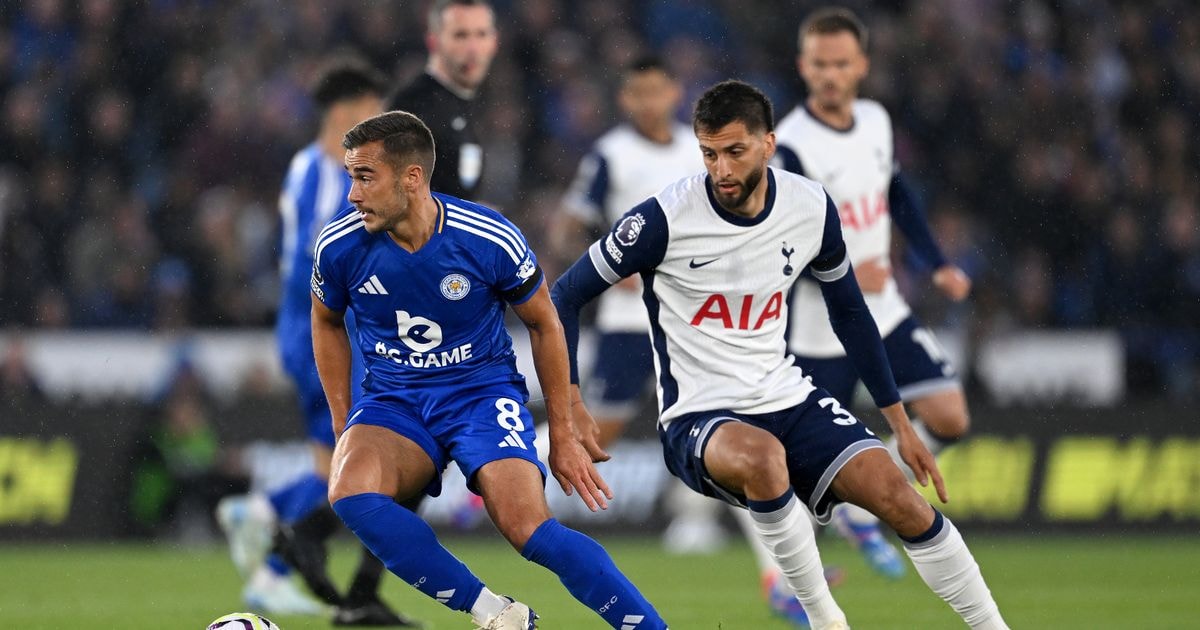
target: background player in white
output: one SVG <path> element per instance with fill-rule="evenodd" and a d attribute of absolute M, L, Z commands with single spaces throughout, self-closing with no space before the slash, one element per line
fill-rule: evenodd
<path fill-rule="evenodd" d="M 554 225 L 553 249 L 560 260 L 571 262 L 598 235 L 615 223 L 628 209 L 681 178 L 703 171 L 692 130 L 674 117 L 683 97 L 683 88 L 660 58 L 649 56 L 636 59 L 624 70 L 616 102 L 628 120 L 602 135 L 582 161 L 562 203 L 562 210 Z M 648 334 L 649 324 L 641 296 L 642 286 L 637 276 L 630 276 L 600 297 L 594 324 L 597 335 L 595 359 L 588 376 L 584 394 L 599 429 L 597 440 L 603 449 L 619 438 L 638 409 L 653 377 L 652 353 Z M 717 520 L 716 505 L 699 497 L 677 484 L 668 496 L 673 519 L 663 538 L 667 549 L 678 553 L 713 551 L 724 542 L 724 533 Z"/>
<path fill-rule="evenodd" d="M 801 273 L 810 272 L 819 282 L 833 325 L 897 438 L 901 455 L 923 485 L 931 478 L 942 501 L 948 498 L 934 459 L 915 435 L 896 390 L 880 338 L 859 290 L 842 237 L 836 207 L 816 182 L 766 166 L 775 153 L 772 106 L 760 91 L 744 83 L 728 80 L 707 90 L 696 105 L 693 123 L 708 172 L 679 181 L 635 207 L 557 281 L 553 293 L 567 337 L 576 414 L 585 414 L 574 360 L 580 308 L 622 278 L 638 273 L 646 285 L 645 302 L 651 322 L 660 407 L 659 429 L 669 470 L 697 492 L 749 508 L 759 537 L 773 555 L 816 628 L 846 628 L 845 617 L 827 589 L 805 504 L 825 523 L 837 501 L 849 501 L 870 509 L 896 530 L 923 580 L 974 628 L 1007 628 L 974 560 L 954 525 L 915 492 L 875 435 L 794 365 L 785 345 L 788 310 L 785 297 Z"/>
<path fill-rule="evenodd" d="M 327 501 L 329 465 L 335 440 L 329 422 L 329 408 L 318 378 L 311 344 L 309 279 L 317 235 L 334 214 L 345 208 L 350 182 L 343 165 L 342 137 L 355 124 L 381 112 L 385 78 L 358 57 L 342 55 L 330 60 L 320 70 L 310 93 L 320 116 L 316 139 L 292 158 L 279 201 L 282 230 L 280 264 L 282 290 L 275 331 L 282 366 L 296 388 L 313 456 L 312 471 L 271 490 L 264 496 L 228 497 L 218 507 L 218 519 L 229 538 L 234 560 L 248 580 L 242 595 L 250 607 L 266 612 L 288 614 L 321 612 L 323 607 L 299 593 L 288 578 L 289 564 L 297 567 L 312 591 L 328 604 L 335 606 L 333 621 L 337 626 L 382 625 L 409 627 L 417 625 L 391 611 L 377 595 L 383 565 L 364 547 L 359 566 L 344 598 L 325 573 L 326 541 L 339 524 Z M 275 537 L 282 553 L 262 556 L 278 525 L 281 535 Z M 361 374 L 361 356 L 354 363 Z"/>
<path fill-rule="evenodd" d="M 908 245 L 931 267 L 933 284 L 954 301 L 964 300 L 972 286 L 968 277 L 956 266 L 947 262 L 932 236 L 918 200 L 894 164 L 891 120 L 884 108 L 875 101 L 858 98 L 858 89 L 868 70 L 866 28 L 852 12 L 839 8 L 827 8 L 812 13 L 800 26 L 798 68 L 808 88 L 808 98 L 780 121 L 777 132 L 780 162 L 787 169 L 820 181 L 838 207 L 845 241 L 867 304 L 881 333 L 900 394 L 911 412 L 916 435 L 935 454 L 967 432 L 969 421 L 964 394 L 956 373 L 931 332 L 916 321 L 891 275 L 889 257 L 893 220 L 906 238 Z M 792 303 L 789 347 L 802 368 L 845 405 L 850 405 L 859 376 L 826 318 L 818 283 L 806 278 L 798 282 Z M 905 566 L 893 547 L 880 535 L 878 520 L 864 510 L 847 505 L 836 510 L 833 523 L 877 571 L 892 578 L 902 576 Z"/>
<path fill-rule="evenodd" d="M 428 179 L 434 168 L 435 142 L 427 126 L 409 112 L 392 111 L 359 123 L 344 136 L 346 170 L 351 173 L 350 208 L 334 217 L 318 239 L 311 282 L 313 347 L 337 438 L 328 497 L 338 515 L 397 577 L 452 609 L 469 612 L 475 623 L 489 629 L 533 629 L 535 616 L 528 606 L 494 594 L 438 541 L 429 524 L 397 502 L 422 494 L 439 495 L 442 471 L 451 460 L 457 463 L 472 490 L 480 493 L 497 529 L 527 559 L 555 572 L 569 592 L 613 627 L 642 630 L 665 629 L 665 623 L 595 541 L 558 523 L 551 515 L 544 494 L 545 469 L 537 459 L 525 378 L 520 374 L 503 317 L 509 305 L 526 326 L 551 425 L 551 468 L 565 493 L 576 491 L 590 508 L 605 507 L 612 496 L 592 462 L 606 457 L 595 445 L 591 427 L 581 433 L 572 421 L 564 337 L 537 261 L 520 231 L 498 213 L 478 204 L 430 191 Z M 347 309 L 354 311 L 357 327 L 355 343 L 364 351 L 368 372 L 360 399 L 351 400 L 351 351 L 343 316 Z"/>

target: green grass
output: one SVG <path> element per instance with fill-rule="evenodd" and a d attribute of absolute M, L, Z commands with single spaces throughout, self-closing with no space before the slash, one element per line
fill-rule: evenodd
<path fill-rule="evenodd" d="M 1200 538 L 1104 536 L 1084 537 L 996 537 L 967 535 L 973 550 L 1010 625 L 1015 628 L 1200 628 Z M 184 549 L 163 545 L 8 545 L 0 547 L 0 628 L 42 629 L 125 628 L 202 628 L 211 618 L 240 609 L 239 583 L 223 548 Z M 783 629 L 790 626 L 771 616 L 760 599 L 757 572 L 744 542 L 707 557 L 675 557 L 664 554 L 655 539 L 600 537 L 620 565 L 677 630 L 718 628 Z M 836 564 L 848 571 L 848 580 L 834 592 L 856 630 L 911 628 L 932 629 L 965 627 L 943 602 L 937 599 L 913 573 L 894 583 L 872 575 L 855 553 L 835 537 L 823 536 L 821 549 L 827 564 Z M 604 628 L 598 617 L 573 601 L 550 573 L 523 560 L 495 538 L 451 538 L 447 544 L 497 592 L 514 594 L 543 614 L 543 629 Z M 404 611 L 427 622 L 432 630 L 470 628 L 469 618 L 423 598 L 394 578 L 387 579 L 384 597 Z M 343 580 L 349 577 L 356 553 L 345 540 L 335 548 L 333 572 Z M 275 620 L 287 630 L 329 627 L 324 620 L 282 616 Z"/>

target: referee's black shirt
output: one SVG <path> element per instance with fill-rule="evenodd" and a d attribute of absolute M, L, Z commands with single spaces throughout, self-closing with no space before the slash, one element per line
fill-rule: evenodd
<path fill-rule="evenodd" d="M 475 131 L 475 100 L 464 99 L 447 88 L 426 72 L 401 89 L 390 100 L 388 109 L 409 111 L 422 119 L 432 132 L 436 147 L 436 162 L 430 184 L 434 191 L 474 201 L 479 189 L 483 166 L 482 148 Z"/>

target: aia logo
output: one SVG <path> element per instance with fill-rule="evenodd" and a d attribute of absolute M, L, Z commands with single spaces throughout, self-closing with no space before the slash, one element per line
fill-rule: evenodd
<path fill-rule="evenodd" d="M 876 192 L 873 197 L 864 196 L 856 202 L 852 200 L 842 202 L 838 207 L 839 215 L 843 228 L 851 230 L 859 231 L 868 229 L 889 212 L 888 203 L 882 192 Z"/>
<path fill-rule="evenodd" d="M 780 319 L 782 314 L 783 296 L 782 292 L 776 292 L 769 297 L 761 308 L 754 305 L 754 295 L 744 295 L 732 301 L 737 308 L 736 314 L 730 307 L 731 300 L 722 294 L 711 294 L 690 321 L 692 326 L 699 326 L 707 319 L 718 321 L 724 329 L 757 330 L 770 321 Z M 734 321 L 736 316 L 736 327 Z"/>

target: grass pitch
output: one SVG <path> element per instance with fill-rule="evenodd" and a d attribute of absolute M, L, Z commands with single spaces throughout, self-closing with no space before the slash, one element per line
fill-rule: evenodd
<path fill-rule="evenodd" d="M 1200 538 L 1094 536 L 1086 537 L 998 537 L 967 534 L 968 541 L 1010 625 L 1014 628 L 1200 628 Z M 223 547 L 197 549 L 145 544 L 8 546 L 0 547 L 0 628 L 44 629 L 139 628 L 201 629 L 213 618 L 242 608 L 239 581 Z M 675 629 L 785 629 L 791 626 L 770 614 L 760 596 L 757 571 L 746 544 L 740 541 L 714 556 L 682 557 L 665 555 L 655 538 L 600 537 L 615 559 Z M 933 629 L 964 627 L 953 612 L 927 589 L 911 569 L 905 578 L 894 582 L 873 575 L 851 548 L 832 535 L 820 538 L 824 562 L 845 568 L 849 578 L 834 592 L 856 630 L 910 628 Z M 574 601 L 550 573 L 524 560 L 492 534 L 484 538 L 448 538 L 447 545 L 495 591 L 520 597 L 542 615 L 542 629 L 604 629 L 599 618 Z M 445 609 L 389 575 L 383 596 L 403 611 L 426 622 L 430 630 L 471 628 L 468 616 Z M 332 570 L 343 581 L 349 578 L 357 553 L 347 539 L 335 546 Z M 285 616 L 273 619 L 286 630 L 330 627 L 326 620 Z"/>

